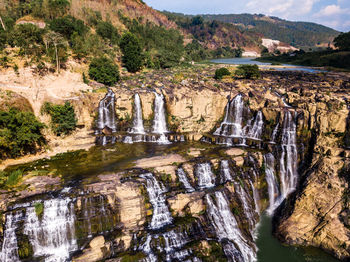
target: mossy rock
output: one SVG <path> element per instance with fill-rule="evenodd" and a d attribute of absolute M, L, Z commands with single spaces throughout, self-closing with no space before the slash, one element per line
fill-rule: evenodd
<path fill-rule="evenodd" d="M 29 261 L 29 259 L 33 257 L 34 253 L 33 248 L 28 237 L 29 236 L 23 235 L 22 236 L 18 238 L 18 254 L 20 259 L 25 259 Z M 33 261 L 32 259 L 31 261 Z"/>

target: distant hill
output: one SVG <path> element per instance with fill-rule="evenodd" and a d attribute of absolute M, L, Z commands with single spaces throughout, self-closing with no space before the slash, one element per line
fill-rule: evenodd
<path fill-rule="evenodd" d="M 339 34 L 339 32 L 328 27 L 314 23 L 306 22 L 294 22 L 285 20 L 275 17 L 271 17 L 259 14 L 260 15 L 244 14 L 229 14 L 225 15 L 201 15 L 205 20 L 210 21 L 214 20 L 237 25 L 249 32 L 261 33 L 265 38 L 276 39 L 300 48 L 310 47 L 314 47 L 318 45 L 331 43 L 335 37 Z"/>

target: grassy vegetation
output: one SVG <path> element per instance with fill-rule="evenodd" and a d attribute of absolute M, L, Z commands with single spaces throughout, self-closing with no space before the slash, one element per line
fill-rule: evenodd
<path fill-rule="evenodd" d="M 23 175 L 23 171 L 19 169 L 11 172 L 0 171 L 0 188 L 3 188 L 10 189 L 18 185 L 19 183 L 22 179 Z"/>
<path fill-rule="evenodd" d="M 328 51 L 302 52 L 297 52 L 292 55 L 288 54 L 283 54 L 279 56 L 268 56 L 256 59 L 263 62 L 284 63 L 297 65 L 319 67 L 331 67 L 345 69 L 350 70 L 350 51 L 342 51 L 326 50 Z"/>

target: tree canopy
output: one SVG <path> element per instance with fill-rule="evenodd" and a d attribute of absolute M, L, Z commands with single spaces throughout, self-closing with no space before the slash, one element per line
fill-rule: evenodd
<path fill-rule="evenodd" d="M 134 72 L 132 73 L 139 71 L 142 67 L 143 63 L 143 59 L 142 48 L 139 40 L 136 36 L 129 32 L 126 32 L 122 37 L 120 43 L 120 47 L 122 51 L 123 54 L 122 59 L 125 66 L 129 72 Z"/>

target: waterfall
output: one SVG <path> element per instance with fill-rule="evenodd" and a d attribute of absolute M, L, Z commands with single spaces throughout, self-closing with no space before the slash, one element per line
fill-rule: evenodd
<path fill-rule="evenodd" d="M 163 94 L 159 94 L 155 92 L 154 91 L 155 96 L 154 107 L 154 119 L 152 131 L 157 134 L 164 134 L 168 132 L 166 124 L 165 107 L 164 98 Z"/>
<path fill-rule="evenodd" d="M 211 165 L 208 163 L 201 163 L 196 166 L 196 170 L 195 171 L 198 181 L 198 185 L 199 189 L 201 189 L 210 188 L 215 186 L 215 177 L 211 169 Z"/>
<path fill-rule="evenodd" d="M 151 247 L 152 235 L 148 235 L 145 242 L 141 247 L 140 245 L 140 250 L 142 250 L 146 255 L 147 253 L 147 258 L 142 261 L 149 262 L 157 262 L 158 260 L 156 256 L 152 251 Z"/>
<path fill-rule="evenodd" d="M 0 253 L 0 261 L 5 262 L 15 262 L 20 261 L 19 258 L 18 254 L 17 237 L 15 231 L 18 225 L 18 222 L 22 220 L 23 216 L 22 212 L 20 211 L 16 211 L 18 212 L 11 212 L 6 215 L 6 221 L 3 240 L 2 249 Z"/>
<path fill-rule="evenodd" d="M 98 114 L 98 118 L 96 124 L 98 132 L 102 130 L 106 127 L 110 129 L 112 132 L 116 132 L 116 125 L 115 104 L 115 96 L 114 92 L 110 89 L 108 89 L 108 91 L 106 95 L 99 103 Z"/>
<path fill-rule="evenodd" d="M 272 133 L 270 142 L 273 143 L 275 143 L 276 138 L 279 127 L 279 123 L 277 123 Z"/>
<path fill-rule="evenodd" d="M 191 185 L 189 182 L 187 177 L 186 174 L 182 168 L 178 168 L 177 173 L 179 180 L 183 185 L 186 191 L 186 192 L 190 193 L 195 191 L 195 190 Z"/>
<path fill-rule="evenodd" d="M 215 205 L 210 195 L 208 193 L 205 197 L 208 205 L 207 213 L 209 218 L 212 223 L 213 227 L 215 228 L 216 234 L 220 241 L 227 239 L 231 241 L 235 244 L 224 245 L 224 249 L 226 256 L 231 257 L 235 261 L 242 261 L 242 256 L 244 261 L 256 261 L 256 257 L 255 246 L 250 246 L 247 241 L 244 237 L 233 214 L 232 213 L 227 199 L 222 191 L 215 192 L 216 203 Z"/>
<path fill-rule="evenodd" d="M 153 207 L 153 214 L 150 226 L 150 229 L 154 230 L 159 229 L 167 225 L 172 223 L 173 220 L 166 204 L 166 200 L 164 194 L 166 190 L 162 183 L 158 182 L 155 178 L 152 173 L 148 173 L 140 176 L 142 178 L 146 179 L 147 185 L 147 190 L 149 197 L 151 203 Z"/>
<path fill-rule="evenodd" d="M 232 101 L 228 102 L 227 107 L 226 105 L 226 110 L 224 119 L 220 126 L 214 133 L 214 135 L 225 136 L 237 137 L 241 137 L 243 136 L 243 132 L 242 127 L 243 117 L 244 101 L 241 94 L 238 94 Z"/>
<path fill-rule="evenodd" d="M 143 124 L 142 109 L 141 102 L 139 94 L 135 94 L 134 103 L 135 106 L 134 111 L 133 127 L 132 128 L 130 131 L 130 133 L 139 134 L 145 134 L 144 126 Z"/>
<path fill-rule="evenodd" d="M 227 160 L 223 160 L 221 161 L 220 170 L 220 184 L 223 184 L 229 181 L 233 181 L 233 180 L 230 169 L 229 165 L 229 161 Z"/>
<path fill-rule="evenodd" d="M 178 233 L 174 230 L 170 230 L 172 231 L 167 232 L 161 235 L 164 237 L 165 243 L 166 261 L 170 261 L 169 262 L 174 260 L 179 261 L 183 261 L 186 257 L 190 255 L 190 251 L 186 249 L 185 250 L 181 250 L 185 244 L 189 241 L 188 238 L 185 233 Z"/>
<path fill-rule="evenodd" d="M 284 117 L 282 135 L 281 142 L 281 146 L 282 152 L 280 160 L 280 170 L 281 188 L 281 192 L 283 199 L 287 197 L 290 193 L 294 191 L 296 187 L 298 178 L 297 169 L 297 158 L 296 135 L 296 124 L 291 112 L 286 110 Z"/>
<path fill-rule="evenodd" d="M 257 222 L 255 216 L 256 209 L 252 207 L 251 203 L 250 205 L 251 200 L 250 202 L 251 197 L 247 194 L 245 190 L 240 183 L 234 183 L 234 186 L 236 194 L 240 201 L 242 205 L 244 213 L 248 221 L 249 225 L 250 232 L 253 234 Z"/>
<path fill-rule="evenodd" d="M 249 130 L 247 136 L 248 138 L 256 140 L 260 140 L 261 138 L 262 133 L 264 124 L 262 112 L 260 111 L 258 111 L 257 116 L 256 114 L 255 120 L 252 127 Z"/>
<path fill-rule="evenodd" d="M 280 199 L 280 195 L 279 188 L 275 175 L 275 168 L 274 170 L 275 163 L 275 159 L 273 155 L 274 154 L 269 153 L 264 156 L 265 168 L 266 179 L 268 186 L 269 202 L 269 206 L 267 210 L 268 214 L 272 215 L 274 211 L 279 205 L 281 203 Z"/>
<path fill-rule="evenodd" d="M 254 202 L 255 208 L 255 212 L 258 214 L 260 214 L 260 207 L 259 203 L 260 199 L 259 193 L 253 182 L 250 179 L 249 182 L 251 186 L 253 193 Z"/>
<path fill-rule="evenodd" d="M 26 210 L 26 214 L 24 226 L 24 234 L 27 234 L 33 247 L 35 257 L 45 257 L 45 262 L 65 262 L 69 257 L 70 252 L 77 250 L 77 243 L 75 237 L 75 220 L 74 207 L 69 198 L 63 199 L 53 199 L 44 201 L 44 209 L 42 218 L 40 220 L 35 211 L 35 207 L 28 207 Z"/>

